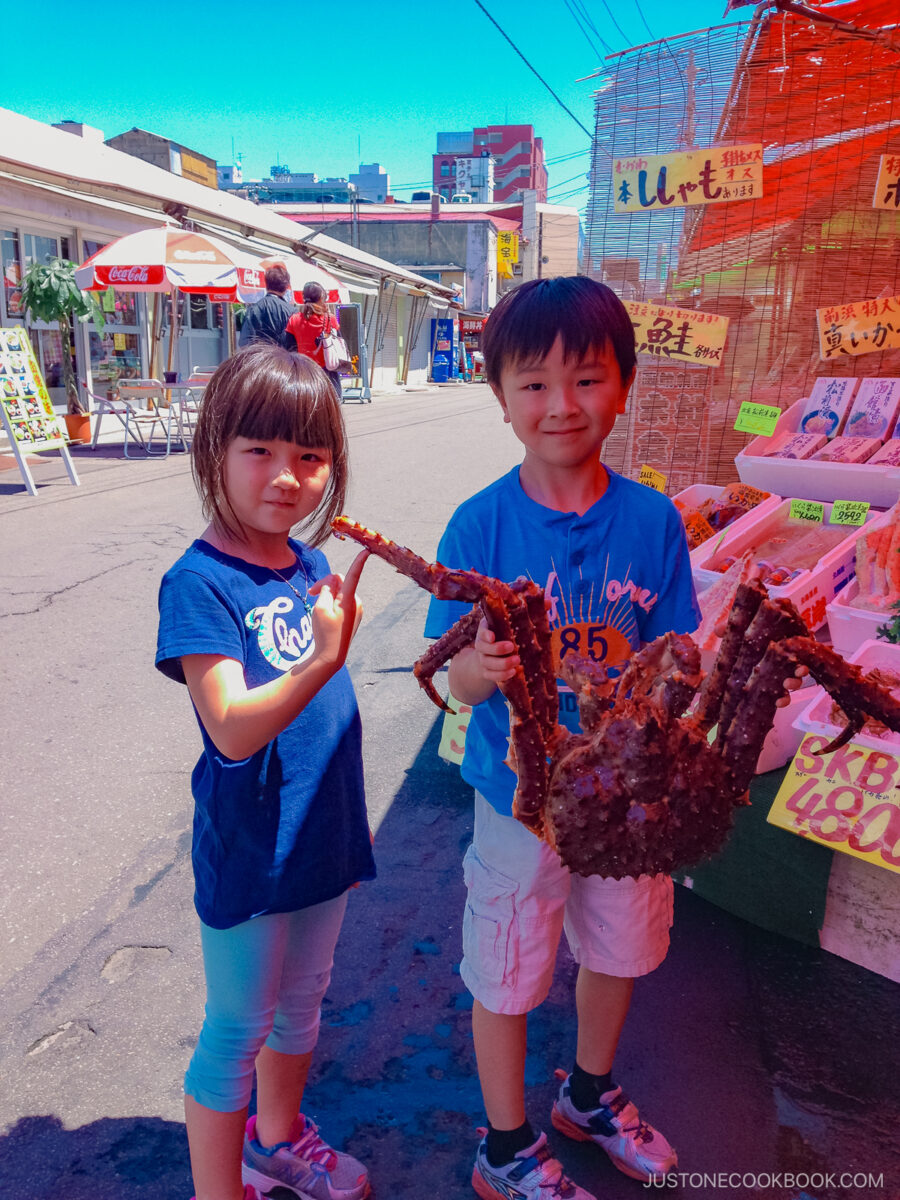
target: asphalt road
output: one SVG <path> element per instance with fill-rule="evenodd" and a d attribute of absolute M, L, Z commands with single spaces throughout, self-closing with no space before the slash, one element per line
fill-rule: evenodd
<path fill-rule="evenodd" d="M 72 488 L 58 463 L 35 467 L 39 496 L 27 497 L 14 470 L 0 473 L 0 695 L 4 765 L 0 819 L 0 1003 L 5 1020 L 0 1052 L 0 1200 L 187 1200 L 191 1192 L 181 1108 L 181 1078 L 202 1017 L 203 993 L 189 865 L 189 774 L 199 748 L 186 693 L 153 670 L 158 578 L 203 526 L 185 457 L 124 461 L 113 446 L 75 454 L 83 486 Z M 426 596 L 375 560 L 362 576 L 366 616 L 350 656 L 365 727 L 367 788 L 380 878 L 352 896 L 305 1106 L 331 1140 L 346 1144 L 370 1165 L 377 1200 L 465 1197 L 481 1109 L 468 1025 L 469 1000 L 456 974 L 463 893 L 459 860 L 471 833 L 471 797 L 457 771 L 436 757 L 439 721 L 408 671 L 421 648 Z M 673 948 L 665 964 L 639 987 L 616 1065 L 619 1078 L 679 1149 L 686 1176 L 668 1194 L 689 1197 L 845 1197 L 899 1197 L 896 986 L 833 957 L 753 928 L 678 888 Z M 345 405 L 353 473 L 347 513 L 431 558 L 454 505 L 517 461 L 517 445 L 484 385 L 376 398 L 372 405 Z M 548 1125 L 554 1068 L 572 1060 L 572 963 L 563 949 L 552 995 L 532 1019 L 528 1075 L 534 1123 Z M 609 1200 L 646 1194 L 594 1151 L 554 1137 L 553 1144 L 580 1183 Z M 714 1185 L 708 1179 L 717 1172 L 770 1173 L 881 1172 L 882 1187 Z M 336 542 L 325 548 L 337 570 L 348 565 L 355 548 Z"/>

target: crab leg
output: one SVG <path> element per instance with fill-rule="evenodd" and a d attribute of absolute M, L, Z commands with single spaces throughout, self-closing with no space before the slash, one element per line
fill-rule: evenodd
<path fill-rule="evenodd" d="M 434 687 L 432 679 L 437 670 L 473 641 L 483 615 L 480 607 L 476 606 L 461 618 L 426 650 L 415 662 L 413 668 L 414 674 L 420 685 L 429 697 L 438 707 L 451 714 L 456 713 L 441 697 Z"/>
<path fill-rule="evenodd" d="M 808 637 L 788 637 L 781 644 L 772 643 L 751 674 L 732 721 L 722 737 L 722 757 L 734 776 L 736 794 L 741 794 L 749 787 L 765 737 L 772 725 L 777 701 L 785 692 L 784 683 L 798 663 L 807 666 L 813 676 L 834 698 L 849 718 L 846 729 L 821 752 L 828 753 L 846 743 L 868 718 L 873 718 L 895 731 L 900 733 L 900 700 L 895 699 L 886 688 L 864 676 L 860 666 L 847 663 L 831 649 Z"/>
<path fill-rule="evenodd" d="M 715 664 L 700 693 L 700 700 L 695 719 L 699 729 L 704 733 L 718 722 L 727 681 L 737 661 L 748 629 L 766 595 L 765 589 L 759 583 L 745 583 L 738 586 L 734 601 Z"/>

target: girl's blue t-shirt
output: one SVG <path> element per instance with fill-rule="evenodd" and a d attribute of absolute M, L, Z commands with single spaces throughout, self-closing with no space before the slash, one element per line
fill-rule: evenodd
<path fill-rule="evenodd" d="M 523 575 L 542 586 L 550 606 L 548 614 L 555 656 L 561 660 L 570 650 L 614 668 L 642 645 L 667 632 L 690 633 L 698 627 L 701 615 L 694 591 L 683 521 L 671 501 L 659 493 L 607 469 L 608 487 L 603 496 L 583 515 L 546 508 L 529 497 L 521 487 L 518 466 L 456 509 L 439 544 L 437 558 L 446 567 L 469 569 L 510 582 Z M 462 775 L 501 813 L 511 816 L 516 777 L 507 764 L 510 719 L 504 696 L 499 691 L 474 709 L 467 728 Z M 472 606 L 431 598 L 426 623 L 425 636 L 439 637 Z M 575 732 L 580 728 L 574 694 L 560 682 L 560 722 Z"/>
<path fill-rule="evenodd" d="M 217 749 L 198 717 L 204 749 L 191 777 L 195 808 L 192 851 L 197 912 L 205 924 L 222 930 L 264 913 L 295 911 L 336 897 L 356 882 L 376 876 L 364 797 L 360 717 L 348 670 L 343 667 L 319 690 L 295 720 L 266 746 L 245 760 L 230 760 Z M 289 543 L 297 556 L 296 568 L 278 573 L 222 552 L 198 539 L 163 577 L 159 595 L 160 618 L 156 666 L 171 679 L 185 683 L 180 657 L 190 654 L 216 654 L 242 662 L 248 689 L 267 683 L 310 656 L 315 650 L 306 587 L 330 572 L 325 555 L 294 540 Z"/>

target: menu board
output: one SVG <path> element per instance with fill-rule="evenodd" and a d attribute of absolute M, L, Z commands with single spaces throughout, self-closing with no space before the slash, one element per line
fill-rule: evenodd
<path fill-rule="evenodd" d="M 71 482 L 79 484 L 68 451 L 65 433 L 54 410 L 35 355 L 26 331 L 22 326 L 0 329 L 0 418 L 30 494 L 37 494 L 25 455 L 50 450 L 57 450 L 62 454 Z"/>

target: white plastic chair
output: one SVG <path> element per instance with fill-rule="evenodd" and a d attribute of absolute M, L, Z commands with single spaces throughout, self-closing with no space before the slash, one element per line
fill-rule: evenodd
<path fill-rule="evenodd" d="M 140 447 L 146 452 L 146 444 L 144 440 L 142 430 L 137 425 L 129 431 L 127 420 L 129 405 L 116 394 L 110 395 L 102 395 L 89 389 L 85 380 L 81 380 L 81 385 L 89 399 L 93 404 L 92 413 L 94 420 L 94 427 L 90 445 L 92 451 L 96 449 L 99 439 L 100 430 L 103 417 L 107 415 L 114 417 L 121 425 L 125 431 L 126 437 L 131 436 Z"/>
<path fill-rule="evenodd" d="M 186 449 L 190 446 L 204 391 L 215 369 L 194 368 L 186 383 L 186 390 L 178 400 L 173 400 L 173 404 L 178 404 L 179 437 Z"/>
<path fill-rule="evenodd" d="M 126 383 L 119 382 L 118 398 L 126 407 L 125 425 L 124 456 L 129 458 L 129 434 L 136 440 L 142 442 L 145 455 L 167 457 L 171 450 L 173 427 L 180 433 L 179 401 L 168 402 L 166 398 L 165 385 L 156 378 L 130 380 Z M 152 447 L 157 431 L 165 434 L 165 450 L 154 451 Z M 143 435 L 145 430 L 150 430 L 145 441 Z"/>

